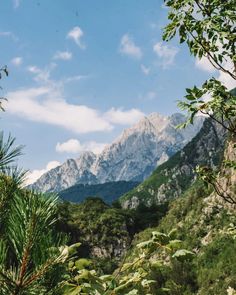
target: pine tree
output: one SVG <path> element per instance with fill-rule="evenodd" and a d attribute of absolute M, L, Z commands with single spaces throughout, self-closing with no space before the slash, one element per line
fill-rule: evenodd
<path fill-rule="evenodd" d="M 65 242 L 60 235 L 56 235 L 53 231 L 53 227 L 56 221 L 57 200 L 57 196 L 46 196 L 32 191 L 28 191 L 23 188 L 23 184 L 25 173 L 18 169 L 14 161 L 21 154 L 22 146 L 15 146 L 15 139 L 9 136 L 5 142 L 2 131 L 0 134 L 0 295 L 21 295 L 60 294 L 56 287 L 60 280 L 63 268 L 63 263 L 67 257 L 68 253 L 67 248 L 60 246 Z M 2 111 L 2 105 L 0 105 Z"/>

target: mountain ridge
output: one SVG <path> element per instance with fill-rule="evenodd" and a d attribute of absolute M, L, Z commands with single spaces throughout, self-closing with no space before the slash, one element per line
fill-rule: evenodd
<path fill-rule="evenodd" d="M 123 208 L 136 208 L 141 203 L 150 206 L 154 204 L 159 204 L 178 197 L 188 188 L 195 179 L 196 175 L 194 171 L 197 165 L 206 165 L 215 168 L 219 163 L 223 153 L 227 133 L 222 126 L 208 118 L 204 122 L 202 127 L 198 134 L 181 150 L 179 151 L 164 163 L 156 168 L 153 172 L 151 176 L 138 186 L 120 198 L 120 202 Z"/>
<path fill-rule="evenodd" d="M 97 197 L 101 198 L 104 202 L 108 204 L 112 204 L 113 201 L 115 201 L 121 196 L 135 187 L 141 183 L 137 182 L 118 181 L 116 181 L 118 182 L 108 182 L 101 184 L 95 184 L 91 185 L 87 184 L 76 184 L 58 193 L 58 194 L 63 201 L 68 201 L 78 203 L 80 203 L 89 197 Z"/>
<path fill-rule="evenodd" d="M 57 192 L 65 189 L 78 183 L 85 184 L 95 184 L 116 181 L 136 181 L 141 182 L 149 176 L 155 168 L 179 150 L 200 130 L 204 118 L 200 117 L 196 120 L 195 125 L 187 127 L 185 130 L 176 129 L 176 126 L 184 122 L 186 118 L 183 114 L 176 113 L 168 117 L 157 113 L 153 113 L 143 118 L 137 123 L 129 128 L 125 129 L 119 137 L 112 143 L 106 146 L 100 155 L 96 155 L 91 152 L 85 152 L 76 159 L 70 159 L 61 165 L 51 170 L 39 178 L 34 184 L 30 185 L 30 188 L 44 192 L 56 191 Z"/>

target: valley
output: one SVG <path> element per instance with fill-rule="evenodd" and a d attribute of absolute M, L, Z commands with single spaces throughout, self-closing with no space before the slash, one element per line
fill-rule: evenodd
<path fill-rule="evenodd" d="M 93 1 L 89 0 L 53 1 L 42 0 L 38 1 L 13 0 L 1 2 L 0 124 L 0 295 L 236 295 L 236 46 L 236 0 L 190 0 L 140 1 Z"/>

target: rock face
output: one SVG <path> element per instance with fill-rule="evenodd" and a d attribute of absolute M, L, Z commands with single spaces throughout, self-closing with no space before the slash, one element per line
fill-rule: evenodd
<path fill-rule="evenodd" d="M 176 198 L 182 194 L 192 183 L 196 176 L 194 170 L 197 165 L 205 165 L 213 168 L 217 166 L 223 156 L 224 146 L 225 146 L 226 132 L 224 128 L 209 119 L 206 119 L 201 130 L 182 150 L 178 152 L 167 161 L 156 169 L 151 176 L 136 188 L 119 198 L 123 208 L 136 208 L 141 202 L 148 206 L 155 204 L 159 204 L 171 199 Z"/>
<path fill-rule="evenodd" d="M 93 162 L 95 161 L 96 157 L 93 153 L 89 152 L 84 152 L 79 159 L 70 159 L 61 165 L 51 170 L 40 177 L 34 184 L 30 186 L 30 188 L 44 192 L 53 192 L 51 191 L 57 192 L 72 186 L 76 183 L 87 184 L 97 184 L 97 179 L 94 174 L 90 173 L 90 168 Z"/>
<path fill-rule="evenodd" d="M 46 173 L 30 187 L 43 192 L 56 191 L 60 191 L 78 183 L 86 184 L 92 184 L 103 183 L 113 181 L 142 181 L 148 177 L 156 167 L 165 161 L 181 149 L 195 136 L 202 126 L 203 121 L 202 117 L 197 118 L 195 124 L 190 126 L 183 130 L 177 129 L 175 127 L 185 121 L 184 115 L 177 113 L 169 117 L 162 116 L 156 113 L 145 117 L 132 127 L 123 131 L 120 137 L 115 140 L 112 144 L 107 146 L 100 155 L 96 155 L 91 152 L 85 152 L 77 159 L 72 159 L 68 160 L 63 164 Z"/>
<path fill-rule="evenodd" d="M 224 153 L 224 162 L 232 165 L 222 165 L 220 171 L 220 172 L 216 181 L 216 186 L 218 193 L 218 195 L 215 193 L 220 201 L 225 205 L 226 204 L 230 208 L 235 210 L 236 208 L 236 173 L 235 169 L 236 157 L 236 136 L 235 134 L 231 134 L 228 138 Z"/>

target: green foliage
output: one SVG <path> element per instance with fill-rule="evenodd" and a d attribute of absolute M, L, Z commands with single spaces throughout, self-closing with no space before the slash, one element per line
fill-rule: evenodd
<path fill-rule="evenodd" d="M 163 40 L 170 41 L 177 33 L 179 36 L 180 43 L 186 42 L 191 53 L 199 59 L 205 57 L 217 70 L 221 71 L 236 80 L 236 49 L 235 45 L 236 37 L 235 31 L 236 11 L 235 0 L 224 1 L 218 0 L 211 1 L 205 0 L 201 1 L 195 0 L 166 0 L 165 3 L 170 9 L 168 17 L 170 22 L 165 28 L 163 36 Z M 179 101 L 179 107 L 188 112 L 188 121 L 179 127 L 184 127 L 190 123 L 192 124 L 195 116 L 200 113 L 208 116 L 226 129 L 231 135 L 236 133 L 236 100 L 235 91 L 230 91 L 219 81 L 214 78 L 210 78 L 200 87 L 186 88 L 187 94 L 184 101 Z M 236 203 L 234 197 L 224 193 L 217 183 L 216 177 L 213 181 L 213 174 L 207 170 L 204 176 L 204 169 L 199 169 L 202 179 L 212 184 L 217 194 L 227 202 L 234 204 Z M 236 164 L 234 160 L 228 160 L 225 164 L 231 168 L 235 168 Z"/>
<path fill-rule="evenodd" d="M 14 140 L 10 136 L 5 144 L 2 133 L 1 132 L 0 141 L 0 291 L 1 295 L 16 294 L 26 295 L 35 294 L 53 294 L 53 290 L 60 280 L 63 267 L 63 263 L 67 257 L 67 253 L 65 247 L 59 247 L 63 242 L 60 236 L 56 235 L 53 229 L 56 219 L 56 198 L 26 191 L 21 188 L 23 180 L 24 173 L 13 167 L 9 166 L 21 152 L 21 147 L 14 147 Z"/>
<path fill-rule="evenodd" d="M 236 127 L 234 119 L 236 115 L 236 96 L 231 92 L 227 91 L 227 88 L 219 81 L 214 78 L 211 78 L 205 82 L 201 88 L 196 87 L 195 85 L 193 89 L 186 88 L 188 94 L 185 96 L 186 100 L 184 101 L 180 101 L 178 105 L 183 110 L 187 110 L 189 114 L 188 121 L 179 127 L 184 127 L 189 123 L 193 124 L 193 120 L 196 114 L 200 112 L 201 114 L 206 115 L 210 117 L 229 131 L 236 134 Z M 207 96 L 206 95 L 212 98 L 208 101 L 203 98 Z"/>
<path fill-rule="evenodd" d="M 165 184 L 169 186 L 170 200 L 178 187 L 186 193 L 180 198 L 168 205 L 154 206 L 150 208 L 140 205 L 137 210 L 124 211 L 118 206 L 111 207 L 98 198 L 91 198 L 79 205 L 64 203 L 59 204 L 59 221 L 58 221 L 56 198 L 23 190 L 21 187 L 23 174 L 8 166 L 20 152 L 20 148 L 13 148 L 14 141 L 10 136 L 5 144 L 1 133 L 0 141 L 0 294 L 29 295 L 33 294 L 70 295 L 84 294 L 105 295 L 128 295 L 157 294 L 188 295 L 192 294 L 207 295 L 224 295 L 228 289 L 228 294 L 233 294 L 236 287 L 235 274 L 235 215 L 212 201 L 211 188 L 198 181 L 189 188 L 195 173 L 183 174 L 173 174 L 186 163 L 196 167 L 196 154 L 194 150 L 197 138 L 183 150 L 184 156 L 179 153 L 157 169 L 149 179 L 142 184 L 139 193 L 142 199 L 148 198 L 151 194 L 154 199 L 155 191 Z M 192 54 L 199 59 L 205 57 L 218 69 L 236 80 L 235 71 L 235 32 L 236 8 L 234 0 L 227 1 L 167 0 L 166 4 L 170 9 L 169 18 L 170 22 L 166 27 L 163 38 L 168 41 L 179 33 L 181 43 L 186 42 Z M 212 78 L 199 87 L 188 88 L 185 102 L 180 103 L 181 108 L 188 111 L 188 123 L 192 123 L 198 112 L 207 115 L 233 134 L 235 130 L 236 101 L 235 92 L 230 92 L 216 79 Z M 95 248 L 103 249 L 107 260 L 115 256 L 115 247 L 120 244 L 126 251 L 133 236 L 139 230 L 151 226 L 158 228 L 149 228 L 136 235 L 131 248 L 124 256 L 122 261 L 113 273 L 114 264 L 108 267 L 111 274 L 105 276 L 100 268 L 90 257 Z M 216 183 L 218 177 L 206 168 L 196 168 L 206 183 Z M 69 243 L 81 241 L 70 246 L 62 246 L 66 241 L 59 235 L 55 233 L 55 224 L 58 230 L 71 234 Z M 224 165 L 230 169 L 234 169 L 234 163 L 227 160 Z M 79 251 L 83 247 L 88 250 L 87 257 Z M 233 70 L 226 68 L 226 61 L 232 63 Z M 9 75 L 5 67 L 0 70 L 0 80 L 2 72 Z M 204 98 L 208 95 L 212 96 L 209 101 Z M 219 163 L 219 154 L 214 157 Z M 129 198 L 129 193 L 122 200 Z M 117 256 L 122 257 L 123 251 Z M 109 196 L 114 193 L 110 191 Z"/>
<path fill-rule="evenodd" d="M 236 79 L 235 72 L 226 68 L 226 61 L 232 61 L 232 65 L 234 66 L 236 61 L 235 44 L 236 38 L 235 31 L 236 11 L 235 0 L 222 1 L 218 0 L 211 1 L 205 0 L 166 0 L 165 2 L 166 6 L 170 9 L 168 17 L 170 21 L 166 27 L 163 36 L 164 40 L 168 41 L 178 34 L 179 36 L 180 43 L 186 42 L 191 53 L 196 57 L 201 59 L 204 55 L 211 62 L 214 67 L 228 74 L 233 78 Z"/>
<path fill-rule="evenodd" d="M 163 220 L 158 228 L 159 230 L 166 231 L 173 227 L 173 225 L 178 227 L 177 238 L 183 240 L 183 247 L 189 249 L 194 249 L 198 254 L 194 256 L 192 262 L 188 265 L 185 264 L 184 269 L 187 270 L 190 266 L 189 276 L 180 272 L 174 274 L 175 267 L 167 274 L 168 284 L 174 279 L 175 284 L 171 283 L 173 288 L 181 288 L 182 292 L 172 294 L 185 294 L 183 286 L 187 285 L 188 280 L 197 293 L 202 295 L 211 294 L 225 294 L 228 286 L 235 288 L 235 271 L 234 254 L 235 250 L 234 231 L 234 224 L 230 223 L 235 219 L 234 212 L 231 213 L 216 204 L 212 207 L 212 205 L 207 203 L 205 198 L 211 194 L 211 189 L 205 187 L 203 183 L 198 181 L 186 192 L 184 196 L 172 202 L 169 212 Z M 179 287 L 176 287 L 176 282 Z"/>
<path fill-rule="evenodd" d="M 200 59 L 204 56 L 210 61 L 215 68 L 231 76 L 231 78 L 236 79 L 235 70 L 236 61 L 235 40 L 236 40 L 235 31 L 236 9 L 234 0 L 226 1 L 215 0 L 210 2 L 206 0 L 201 1 L 195 0 L 176 0 L 178 1 L 168 0 L 164 2 L 170 9 L 168 17 L 170 22 L 164 30 L 163 39 L 168 41 L 174 37 L 178 32 L 181 43 L 186 42 L 191 53 L 196 57 Z M 189 112 L 189 118 L 187 123 L 193 123 L 193 118 L 199 111 L 210 116 L 232 132 L 235 132 L 235 125 L 232 120 L 235 116 L 236 112 L 235 105 L 235 93 L 229 93 L 223 85 L 213 78 L 204 83 L 201 89 L 194 86 L 192 89 L 186 88 L 187 94 L 185 97 L 187 101 L 179 103 L 180 107 Z M 209 102 L 203 99 L 204 95 L 209 95 L 211 98 Z M 231 63 L 230 69 L 226 67 L 226 63 Z"/>
<path fill-rule="evenodd" d="M 0 169 L 6 169 L 6 165 L 7 166 L 13 162 L 14 162 L 15 158 L 21 155 L 22 146 L 14 147 L 15 141 L 15 139 L 10 136 L 9 135 L 7 139 L 5 142 L 3 132 L 0 132 Z"/>
<path fill-rule="evenodd" d="M 136 233 L 147 228 L 153 227 L 158 225 L 160 221 L 165 215 L 168 210 L 168 206 L 169 202 L 165 202 L 162 204 L 158 205 L 146 206 L 146 205 L 142 203 L 135 209 L 133 209 L 129 210 L 130 213 L 132 217 L 133 223 L 133 229 L 134 233 Z"/>
<path fill-rule="evenodd" d="M 100 199 L 91 197 L 87 199 L 81 204 L 63 203 L 59 204 L 59 216 L 60 220 L 58 225 L 61 229 L 69 227 L 71 228 L 72 239 L 71 242 L 75 242 L 73 235 L 73 230 L 75 235 L 77 230 L 77 240 L 79 237 L 81 242 L 86 242 L 86 237 L 90 236 L 91 242 L 100 243 L 104 242 L 111 240 L 116 237 L 117 238 L 127 236 L 127 229 L 132 223 L 131 216 L 123 210 L 119 209 L 113 208 L 106 204 Z"/>
<path fill-rule="evenodd" d="M 131 261 L 124 260 L 123 262 L 113 275 L 105 275 L 99 276 L 95 270 L 88 269 L 91 265 L 91 262 L 83 259 L 81 263 L 81 259 L 69 262 L 69 272 L 70 278 L 65 283 L 63 289 L 65 295 L 82 294 L 110 295 L 115 294 L 136 294 L 140 295 L 145 294 L 163 294 L 169 291 L 169 289 L 163 287 L 159 284 L 157 276 L 162 268 L 166 268 L 163 259 L 169 257 L 174 260 L 176 256 L 178 260 L 181 255 L 181 261 L 189 260 L 192 252 L 185 250 L 179 250 L 182 241 L 172 240 L 173 231 L 168 234 L 166 234 L 159 232 L 153 232 L 151 239 L 138 244 L 135 248 L 135 255 Z"/>
<path fill-rule="evenodd" d="M 184 197 L 173 202 L 167 215 L 155 231 L 149 229 L 137 235 L 128 256 L 112 276 L 99 276 L 96 271 L 89 269 L 90 263 L 87 269 L 76 268 L 76 262 L 73 266 L 77 272 L 65 283 L 65 294 L 161 294 L 165 292 L 178 295 L 186 294 L 225 294 L 227 288 L 235 288 L 235 267 L 234 263 L 229 264 L 235 251 L 233 244 L 234 239 L 230 233 L 234 232 L 234 226 L 228 227 L 228 233 L 221 231 L 222 227 L 232 223 L 234 216 L 230 216 L 226 210 L 216 204 L 209 204 L 203 198 L 211 194 L 211 188 L 198 181 L 185 193 Z M 178 33 L 180 37 L 180 43 L 186 42 L 192 54 L 199 59 L 206 57 L 216 69 L 220 70 L 236 80 L 235 69 L 236 58 L 235 51 L 235 32 L 236 8 L 234 0 L 225 1 L 217 0 L 212 1 L 182 0 L 166 0 L 166 5 L 170 8 L 169 17 L 170 23 L 166 26 L 163 39 L 167 41 L 171 39 Z M 179 104 L 182 109 L 188 111 L 188 120 L 183 128 L 189 123 L 193 123 L 194 118 L 199 112 L 208 116 L 229 131 L 235 133 L 236 100 L 234 92 L 229 92 L 217 79 L 211 78 L 200 87 L 188 88 L 184 101 Z M 170 185 L 168 172 L 173 173 L 175 166 L 182 167 L 181 154 L 179 153 L 168 162 L 157 169 L 158 179 L 155 173 L 134 192 L 142 200 L 155 195 L 155 191 L 163 185 Z M 216 182 L 217 176 L 205 168 L 198 167 L 197 169 L 206 183 Z M 190 173 L 189 180 L 178 175 L 174 178 L 181 180 L 177 183 L 184 187 L 183 191 L 188 188 L 193 178 L 194 173 Z M 166 234 L 174 225 L 178 227 L 177 236 L 173 239 L 173 232 Z M 133 191 L 122 198 L 122 203 L 133 196 Z M 102 223 L 109 223 L 109 214 L 102 219 Z M 176 181 L 170 190 L 172 194 L 177 187 Z M 226 67 L 226 63 L 232 63 L 232 70 Z M 188 250 L 193 248 L 198 255 Z M 147 238 L 152 231 L 152 238 Z M 190 159 L 191 163 L 199 164 Z M 223 279 L 224 284 L 219 285 Z M 231 169 L 232 163 L 228 163 Z M 181 239 L 185 240 L 182 245 Z M 207 100 L 207 96 L 212 97 Z M 188 146 L 187 150 L 192 147 Z"/>
<path fill-rule="evenodd" d="M 114 208 L 104 203 L 100 198 L 89 198 L 80 204 L 66 203 L 61 203 L 59 206 L 59 219 L 57 223 L 57 230 L 65 232 L 68 236 L 70 244 L 81 242 L 82 244 L 79 251 L 80 256 L 83 257 L 92 258 L 94 267 L 99 272 L 111 273 L 117 266 L 119 260 L 129 246 L 131 241 L 134 229 L 134 219 L 131 213 L 121 209 Z"/>
<path fill-rule="evenodd" d="M 170 289 L 170 295 L 197 294 L 204 295 L 209 294 L 225 295 L 228 287 L 235 288 L 235 261 L 234 257 L 235 247 L 235 212 L 226 210 L 216 203 L 210 203 L 213 201 L 207 201 L 212 192 L 212 188 L 205 186 L 203 182 L 198 180 L 187 190 L 183 196 L 171 202 L 169 206 L 169 210 L 158 226 L 154 228 L 149 228 L 144 231 L 137 234 L 133 243 L 134 247 L 129 254 L 131 261 L 135 256 L 135 246 L 148 240 L 153 231 L 168 232 L 174 227 L 177 229 L 171 237 L 176 247 L 181 239 L 182 241 L 174 256 L 180 258 L 175 260 L 166 268 L 162 268 L 161 274 L 158 275 L 158 281 L 161 286 Z M 181 249 L 194 249 L 195 256 L 190 253 L 190 260 L 181 261 L 181 254 L 187 254 L 186 259 L 188 256 L 188 251 Z"/>
<path fill-rule="evenodd" d="M 112 207 L 106 204 L 100 198 L 89 198 L 80 204 L 76 204 L 65 202 L 59 204 L 59 220 L 57 223 L 57 229 L 66 233 L 69 238 L 69 243 L 74 243 L 80 241 L 82 244 L 79 251 L 81 256 L 90 258 L 93 260 L 94 268 L 105 273 L 110 273 L 115 270 L 122 255 L 128 250 L 134 234 L 148 227 L 157 225 L 168 210 L 168 203 L 149 207 L 141 205 L 135 210 L 128 210 Z M 96 254 L 98 250 L 100 254 Z"/>
<path fill-rule="evenodd" d="M 204 253 L 202 254 L 196 262 L 196 267 L 198 270 L 198 283 L 201 288 L 201 295 L 206 295 L 225 294 L 225 290 L 230 286 L 233 288 L 236 288 L 236 280 L 235 276 L 236 262 L 234 258 L 236 249 L 236 243 L 229 237 L 222 235 L 216 237 L 210 245 L 204 249 Z"/>
<path fill-rule="evenodd" d="M 66 256 L 63 248 L 58 249 L 62 242 L 61 238 L 55 236 L 52 226 L 55 222 L 56 198 L 46 197 L 40 195 L 36 195 L 31 192 L 21 192 L 18 190 L 14 195 L 11 201 L 7 218 L 5 218 L 5 224 L 4 233 L 1 237 L 1 255 L 0 274 L 1 281 L 0 283 L 2 294 L 47 294 L 47 286 L 43 284 L 43 280 L 50 271 L 65 260 Z M 35 293 L 37 289 L 40 293 Z"/>

